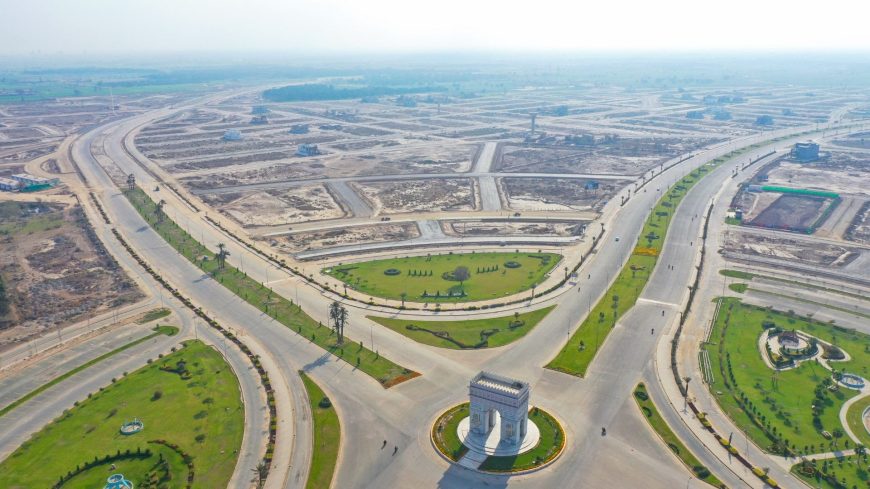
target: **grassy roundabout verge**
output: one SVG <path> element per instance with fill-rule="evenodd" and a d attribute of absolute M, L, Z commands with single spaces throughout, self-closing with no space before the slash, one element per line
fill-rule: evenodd
<path fill-rule="evenodd" d="M 554 253 L 492 252 L 476 253 L 449 253 L 443 254 L 402 257 L 336 265 L 324 270 L 325 274 L 342 281 L 348 287 L 370 296 L 388 299 L 418 302 L 466 302 L 497 299 L 532 289 L 543 281 L 561 260 L 561 256 Z M 459 267 L 465 267 L 468 273 L 467 279 L 460 281 L 452 273 Z"/>
<path fill-rule="evenodd" d="M 870 408 L 870 394 L 857 401 L 850 407 L 846 414 L 847 422 L 851 430 L 865 447 L 870 447 L 870 434 L 865 426 L 863 419 L 863 415 L 864 411 Z"/>
<path fill-rule="evenodd" d="M 133 190 L 123 192 L 143 218 L 161 237 L 187 259 L 239 297 L 277 321 L 334 355 L 370 376 L 387 388 L 420 375 L 402 367 L 359 344 L 347 343 L 338 345 L 332 328 L 324 326 L 307 315 L 298 305 L 275 293 L 269 288 L 249 277 L 242 271 L 228 264 L 221 267 L 216 255 L 192 237 L 175 223 L 160 212 L 153 200 L 138 187 Z"/>
<path fill-rule="evenodd" d="M 540 439 L 537 445 L 527 452 L 514 456 L 490 456 L 485 459 L 478 469 L 479 471 L 497 473 L 511 473 L 527 471 L 539 468 L 553 461 L 565 447 L 565 433 L 561 425 L 552 415 L 537 407 L 533 407 L 529 413 L 529 420 L 535 423 L 540 431 Z M 435 446 L 444 456 L 457 463 L 465 454 L 468 450 L 459 439 L 457 429 L 461 420 L 469 416 L 469 403 L 466 402 L 451 408 L 445 412 L 438 418 L 433 426 L 432 439 Z"/>
<path fill-rule="evenodd" d="M 717 488 L 725 488 L 724 484 L 710 473 L 709 469 L 698 460 L 673 432 L 661 416 L 655 405 L 649 397 L 644 384 L 640 382 L 634 392 L 634 398 L 645 418 L 648 423 L 670 449 L 697 478 Z"/>
<path fill-rule="evenodd" d="M 155 332 L 144 337 L 133 341 L 97 357 L 54 378 L 18 399 L 0 409 L 0 417 L 48 389 L 74 375 L 100 362 L 117 354 L 162 334 L 169 336 L 177 334 L 178 328 L 171 326 L 158 326 L 154 327 Z"/>
<path fill-rule="evenodd" d="M 857 394 L 854 390 L 831 387 L 831 372 L 813 360 L 801 362 L 796 368 L 776 372 L 765 363 L 757 343 L 764 328 L 773 326 L 788 330 L 802 331 L 845 351 L 851 358 L 846 361 L 831 361 L 831 367 L 866 377 L 870 361 L 870 337 L 857 331 L 797 316 L 792 313 L 744 304 L 735 298 L 722 298 L 708 341 L 702 348 L 708 353 L 714 377 L 708 386 L 722 409 L 746 435 L 759 446 L 771 453 L 809 455 L 846 447 L 847 441 L 838 415 L 844 403 Z"/>
<path fill-rule="evenodd" d="M 498 347 L 514 342 L 531 331 L 556 306 L 549 306 L 538 310 L 495 318 L 443 321 L 426 321 L 368 316 L 366 317 L 420 343 L 443 348 L 456 349 L 476 349 Z"/>
<path fill-rule="evenodd" d="M 813 460 L 808 459 L 792 466 L 791 472 L 813 488 L 828 489 L 854 489 L 870 487 L 870 476 L 867 469 L 870 459 L 866 452 L 862 454 L 856 454 L 829 459 Z"/>
<path fill-rule="evenodd" d="M 218 352 L 200 342 L 190 340 L 179 350 L 121 378 L 82 401 L 37 433 L 0 464 L 0 488 L 53 487 L 69 473 L 80 472 L 64 483 L 62 487 L 100 487 L 104 484 L 110 462 L 139 488 L 158 487 L 189 487 L 207 489 L 227 486 L 234 469 L 244 430 L 244 410 L 237 378 Z M 135 418 L 142 420 L 145 429 L 140 433 L 127 436 L 119 434 L 120 425 Z M 192 485 L 184 484 L 193 474 Z"/>
<path fill-rule="evenodd" d="M 306 489 L 328 489 L 331 485 L 338 457 L 340 446 L 340 423 L 335 409 L 324 393 L 314 381 L 301 370 L 299 373 L 305 386 L 312 414 L 313 432 L 313 448 Z"/>

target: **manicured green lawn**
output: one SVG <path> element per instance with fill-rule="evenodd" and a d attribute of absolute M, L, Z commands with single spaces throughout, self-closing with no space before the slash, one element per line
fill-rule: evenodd
<path fill-rule="evenodd" d="M 824 380 L 830 378 L 830 372 L 814 362 L 804 362 L 794 369 L 781 371 L 774 377 L 774 371 L 765 364 L 756 343 L 763 330 L 762 322 L 771 321 L 786 330 L 797 329 L 834 344 L 847 352 L 853 358 L 846 362 L 831 362 L 834 367 L 848 371 L 856 369 L 858 374 L 866 376 L 865 370 L 870 366 L 870 352 L 864 349 L 870 340 L 867 335 L 773 310 L 744 304 L 733 298 L 724 298 L 708 342 L 704 347 L 708 351 L 714 372 L 714 382 L 709 386 L 720 405 L 743 431 L 759 445 L 779 454 L 785 445 L 796 453 L 817 453 L 831 450 L 830 442 L 820 432 L 825 431 L 837 435 L 836 430 L 842 430 L 838 414 L 844 402 L 857 392 L 843 388 L 833 391 L 822 387 L 818 390 L 820 398 L 814 393 Z M 813 414 L 813 404 L 821 409 L 816 420 Z M 846 438 L 840 438 L 838 444 L 842 449 Z"/>
<path fill-rule="evenodd" d="M 496 299 L 528 290 L 541 283 L 560 261 L 561 256 L 553 253 L 467 253 L 455 254 L 451 253 L 386 259 L 340 265 L 324 269 L 324 273 L 344 282 L 350 287 L 370 296 L 398 300 L 405 294 L 405 300 L 419 302 L 463 302 Z M 460 265 L 468 269 L 470 277 L 462 283 L 447 277 Z M 519 266 L 511 269 L 511 261 Z M 387 270 L 395 270 L 392 276 Z"/>
<path fill-rule="evenodd" d="M 870 406 L 870 396 L 866 396 L 853 404 L 847 412 L 847 422 L 852 431 L 865 446 L 866 447 L 870 448 L 870 434 L 865 426 L 862 416 L 863 412 Z"/>
<path fill-rule="evenodd" d="M 116 354 L 126 350 L 162 334 L 169 336 L 177 334 L 178 328 L 171 326 L 158 326 L 154 328 L 155 332 L 142 338 L 133 341 L 89 361 L 67 372 L 58 376 L 0 409 L 0 416 L 2 416 L 51 387 L 72 376 Z"/>
<path fill-rule="evenodd" d="M 520 471 L 530 469 L 546 463 L 557 455 L 564 448 L 565 438 L 564 431 L 558 422 L 547 412 L 538 408 L 533 408 L 529 413 L 529 421 L 534 422 L 540 431 L 540 438 L 538 444 L 527 452 L 514 456 L 488 456 L 478 469 L 499 472 Z"/>
<path fill-rule="evenodd" d="M 27 441 L 0 465 L 0 488 L 47 488 L 56 482 L 60 476 L 89 460 L 129 449 L 133 451 L 150 449 L 155 454 L 149 459 L 153 466 L 161 452 L 169 461 L 174 488 L 182 485 L 187 475 L 187 468 L 171 450 L 148 441 L 159 439 L 175 444 L 192 456 L 195 474 L 194 487 L 205 489 L 226 487 L 235 466 L 244 428 L 244 413 L 238 381 L 219 353 L 200 342 L 192 341 L 178 351 L 132 373 L 80 403 Z M 70 487 L 86 487 L 75 481 L 105 480 L 108 475 L 107 466 L 98 466 L 70 481 Z M 119 433 L 120 425 L 137 417 L 144 422 L 144 431 L 127 437 Z M 142 488 L 141 482 L 131 478 L 143 476 L 149 465 L 122 461 L 116 463 L 120 470 L 129 465 L 131 480 Z M 182 358 L 191 377 L 185 381 L 179 373 L 161 370 L 160 366 L 175 368 Z"/>
<path fill-rule="evenodd" d="M 455 349 L 499 347 L 510 343 L 522 337 L 532 330 L 555 306 L 549 306 L 533 311 L 504 317 L 469 320 L 437 321 L 424 321 L 367 316 L 367 318 L 421 343 L 438 347 Z M 410 325 L 415 329 L 408 329 Z"/>
<path fill-rule="evenodd" d="M 197 241 L 168 217 L 158 218 L 157 206 L 140 188 L 124 193 L 140 214 L 167 242 L 193 263 L 239 297 L 312 342 L 379 381 L 386 388 L 420 375 L 396 364 L 359 344 L 345 343 L 339 346 L 333 329 L 315 321 L 291 301 L 275 293 L 269 288 L 250 278 L 242 271 L 228 264 L 221 268 L 214 253 Z"/>
<path fill-rule="evenodd" d="M 171 311 L 167 308 L 159 308 L 147 311 L 137 322 L 139 324 L 144 324 L 170 315 Z"/>
<path fill-rule="evenodd" d="M 470 416 L 469 403 L 467 402 L 452 408 L 440 416 L 433 427 L 433 438 L 438 449 L 444 454 L 454 461 L 459 461 L 465 454 L 468 450 L 460 440 L 457 432 L 459 423 L 465 418 Z"/>
<path fill-rule="evenodd" d="M 829 489 L 851 489 L 856 488 L 861 489 L 870 487 L 870 458 L 866 455 L 851 455 L 843 457 L 821 460 L 815 460 L 815 464 L 809 463 L 807 468 L 803 468 L 801 464 L 797 464 L 792 467 L 791 472 L 814 488 Z"/>
<path fill-rule="evenodd" d="M 724 487 L 721 481 L 709 472 L 708 468 L 701 463 L 678 438 L 660 415 L 655 405 L 649 397 L 644 384 L 640 383 L 635 389 L 634 397 L 646 420 L 672 451 L 692 472 L 694 476 L 715 487 Z"/>
<path fill-rule="evenodd" d="M 332 405 L 321 405 L 321 401 L 326 397 L 323 391 L 304 373 L 299 371 L 307 392 L 312 413 L 313 429 L 313 447 L 310 470 L 305 489 L 328 489 L 332 481 L 340 447 L 340 428 L 339 419 Z"/>
<path fill-rule="evenodd" d="M 728 288 L 733 291 L 739 293 L 744 293 L 748 289 L 748 285 L 744 283 L 730 283 L 732 284 L 728 284 Z"/>

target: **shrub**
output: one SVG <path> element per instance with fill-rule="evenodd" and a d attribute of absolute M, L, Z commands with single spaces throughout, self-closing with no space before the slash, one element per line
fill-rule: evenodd
<path fill-rule="evenodd" d="M 163 392 L 162 394 L 162 390 L 158 389 L 159 390 L 155 390 L 151 398 L 151 401 L 156 401 L 162 398 Z"/>

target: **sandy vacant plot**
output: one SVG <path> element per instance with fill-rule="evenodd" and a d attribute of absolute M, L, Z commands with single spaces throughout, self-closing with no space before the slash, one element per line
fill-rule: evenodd
<path fill-rule="evenodd" d="M 268 226 L 317 220 L 333 219 L 346 216 L 344 212 L 323 185 L 312 185 L 287 189 L 255 191 L 241 193 L 217 194 L 205 196 L 206 202 L 223 213 L 230 216 L 244 226 Z"/>
<path fill-rule="evenodd" d="M 356 182 L 351 184 L 362 196 L 368 200 L 376 213 L 389 214 L 413 212 L 470 211 L 477 207 L 474 186 L 471 179 L 462 178 L 432 180 L 410 180 L 362 183 Z"/>
<path fill-rule="evenodd" d="M 582 234 L 588 222 L 550 222 L 506 221 L 456 221 L 442 222 L 442 228 L 447 235 L 456 236 L 518 236 L 578 236 Z"/>
<path fill-rule="evenodd" d="M 344 227 L 308 232 L 300 232 L 271 238 L 271 245 L 284 252 L 291 253 L 312 249 L 328 248 L 345 245 L 397 241 L 412 239 L 421 236 L 416 223 L 391 223 L 380 225 Z"/>
<path fill-rule="evenodd" d="M 500 182 L 502 191 L 507 196 L 510 208 L 516 210 L 560 210 L 564 211 L 593 209 L 598 210 L 623 186 L 627 184 L 628 180 L 622 181 L 607 180 L 598 182 L 598 188 L 586 188 L 590 181 L 577 179 L 543 178 L 502 178 Z"/>
<path fill-rule="evenodd" d="M 750 233 L 730 232 L 726 234 L 725 249 L 730 252 L 783 259 L 801 263 L 839 267 L 849 264 L 860 255 L 861 251 L 855 248 L 805 240 L 766 236 Z"/>

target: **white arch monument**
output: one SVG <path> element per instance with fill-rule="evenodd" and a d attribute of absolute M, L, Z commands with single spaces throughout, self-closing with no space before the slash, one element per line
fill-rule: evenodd
<path fill-rule="evenodd" d="M 469 428 L 471 432 L 480 435 L 488 435 L 496 423 L 496 411 L 500 418 L 500 441 L 509 445 L 518 445 L 525 439 L 527 432 L 530 388 L 528 383 L 523 382 L 486 372 L 481 372 L 471 380 L 469 386 L 470 408 Z"/>

